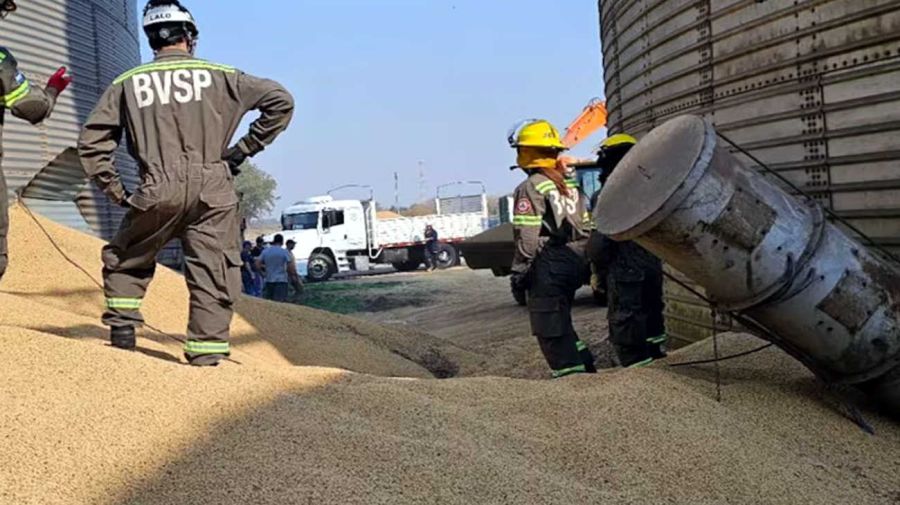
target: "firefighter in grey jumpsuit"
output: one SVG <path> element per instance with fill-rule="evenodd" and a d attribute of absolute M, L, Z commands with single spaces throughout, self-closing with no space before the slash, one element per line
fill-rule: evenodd
<path fill-rule="evenodd" d="M 258 153 L 288 126 L 294 107 L 291 95 L 279 84 L 242 73 L 235 68 L 194 58 L 192 54 L 197 31 L 190 13 L 174 0 L 151 0 L 145 10 L 144 25 L 157 56 L 153 62 L 129 71 L 114 80 L 87 121 L 78 146 L 86 172 L 111 200 L 129 209 L 116 236 L 102 251 L 107 308 L 102 321 L 112 328 L 110 337 L 115 348 L 134 349 L 134 328 L 144 323 L 139 309 L 155 270 L 155 258 L 162 247 L 174 238 L 180 239 L 184 250 L 186 282 L 190 291 L 190 317 L 184 355 L 192 365 L 213 366 L 230 354 L 229 331 L 234 302 L 241 292 L 240 221 L 234 179 L 243 160 Z M 124 130 L 130 151 L 139 163 L 141 185 L 131 194 L 125 189 L 112 159 Z M 227 146 L 246 112 L 259 109 L 261 115 L 234 147 Z"/>
<path fill-rule="evenodd" d="M 66 68 L 60 68 L 50 79 L 44 89 L 34 86 L 18 68 L 17 61 L 8 49 L 0 47 L 0 105 L 17 117 L 36 125 L 49 117 L 55 105 L 57 96 L 70 84 L 71 78 L 66 75 Z M 9 227 L 8 204 L 8 190 L 4 174 L 0 171 L 0 278 L 2 278 L 8 265 L 8 246 L 7 239 Z M 4 18 L 10 13 L 16 10 L 16 3 L 11 0 L 0 1 L 0 18 Z M 0 110 L 0 139 L 2 139 L 2 126 L 5 121 L 5 113 Z"/>
<path fill-rule="evenodd" d="M 591 222 L 586 206 L 586 199 L 575 180 L 564 177 L 557 167 L 556 158 L 563 148 L 555 128 L 546 121 L 533 120 L 523 124 L 510 135 L 509 143 L 519 151 L 518 166 L 528 174 L 528 178 L 516 188 L 514 195 L 515 206 L 513 219 L 515 243 L 512 283 L 514 290 L 528 290 L 528 304 L 532 332 L 536 337 L 554 378 L 580 373 L 596 373 L 593 356 L 585 343 L 580 340 L 573 326 L 571 311 L 575 293 L 582 285 L 587 266 L 585 248 Z"/>

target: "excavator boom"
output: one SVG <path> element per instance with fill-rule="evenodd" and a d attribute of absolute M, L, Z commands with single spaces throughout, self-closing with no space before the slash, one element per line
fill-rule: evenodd
<path fill-rule="evenodd" d="M 606 103 L 599 98 L 595 98 L 587 105 L 579 116 L 568 126 L 566 134 L 562 142 L 565 146 L 571 149 L 579 144 L 598 130 L 606 126 L 607 120 L 607 114 Z"/>

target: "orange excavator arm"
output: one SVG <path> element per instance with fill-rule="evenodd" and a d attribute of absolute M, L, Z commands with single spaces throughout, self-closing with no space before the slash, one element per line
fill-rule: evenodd
<path fill-rule="evenodd" d="M 607 112 L 606 103 L 598 98 L 595 98 L 587 105 L 579 116 L 568 126 L 566 134 L 562 141 L 563 144 L 570 149 L 576 146 L 598 130 L 606 126 L 607 120 Z"/>

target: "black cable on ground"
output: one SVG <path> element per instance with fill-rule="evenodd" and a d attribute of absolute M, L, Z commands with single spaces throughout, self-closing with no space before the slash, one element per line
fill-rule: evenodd
<path fill-rule="evenodd" d="M 104 286 L 100 282 L 96 280 L 92 274 L 73 259 L 63 250 L 49 232 L 42 224 L 24 201 L 20 199 L 19 202 L 21 206 L 41 231 L 57 252 L 70 264 L 80 271 L 99 289 L 103 292 Z M 170 334 L 145 322 L 144 326 L 149 329 L 182 345 L 186 344 L 185 340 Z M 241 363 L 231 358 L 226 358 L 227 361 L 240 365 Z"/>
<path fill-rule="evenodd" d="M 749 351 L 744 352 L 715 359 L 699 360 L 697 361 L 674 363 L 667 365 L 673 368 L 709 364 L 731 360 L 740 358 L 761 352 L 774 346 L 772 342 Z"/>

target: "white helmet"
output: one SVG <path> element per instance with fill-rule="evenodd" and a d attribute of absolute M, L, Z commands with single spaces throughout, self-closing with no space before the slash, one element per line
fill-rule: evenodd
<path fill-rule="evenodd" d="M 190 47 L 194 45 L 199 34 L 197 25 L 191 13 L 176 0 L 150 0 L 144 9 L 143 28 L 150 41 L 151 47 L 155 49 L 176 43 L 187 37 Z"/>

